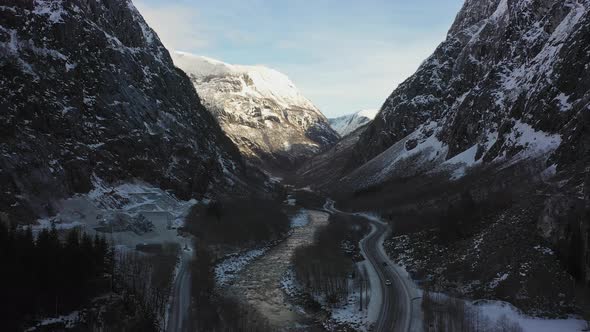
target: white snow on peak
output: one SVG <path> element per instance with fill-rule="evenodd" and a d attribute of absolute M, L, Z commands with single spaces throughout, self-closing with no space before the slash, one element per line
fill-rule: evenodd
<path fill-rule="evenodd" d="M 193 76 L 199 78 L 206 78 L 212 76 L 246 76 L 248 79 L 243 87 L 242 93 L 257 98 L 267 98 L 272 99 L 285 106 L 295 105 L 315 110 L 318 110 L 308 99 L 304 97 L 291 80 L 284 74 L 276 70 L 260 65 L 246 66 L 248 65 L 236 65 L 228 64 L 218 60 L 185 52 L 175 51 L 171 55 L 176 66 L 184 70 L 189 76 Z"/>
<path fill-rule="evenodd" d="M 495 12 L 492 14 L 491 19 L 496 20 L 497 20 L 503 17 L 508 11 L 508 1 L 506 0 L 501 0 Z"/>
<path fill-rule="evenodd" d="M 335 118 L 329 119 L 330 126 L 343 137 L 351 133 L 360 127 L 373 120 L 379 111 L 378 109 L 367 109 L 356 112 L 352 114 L 342 116 Z"/>
<path fill-rule="evenodd" d="M 375 118 L 375 117 L 379 111 L 379 109 L 364 109 L 366 110 L 362 110 L 355 113 L 358 116 L 362 116 L 371 119 L 371 120 Z"/>

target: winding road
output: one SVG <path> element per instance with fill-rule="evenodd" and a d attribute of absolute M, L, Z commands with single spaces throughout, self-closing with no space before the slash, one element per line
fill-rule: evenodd
<path fill-rule="evenodd" d="M 390 261 L 383 248 L 383 241 L 390 231 L 390 227 L 375 216 L 361 213 L 348 213 L 335 209 L 333 201 L 328 200 L 324 206 L 324 210 L 330 214 L 361 218 L 369 222 L 371 226 L 371 232 L 360 241 L 360 247 L 361 251 L 369 263 L 368 266 L 377 277 L 378 283 L 371 283 L 372 300 L 381 304 L 373 310 L 374 323 L 372 331 L 396 332 L 413 332 L 422 330 L 421 310 L 419 301 L 420 295 L 412 281 L 403 269 Z M 189 264 L 191 257 L 191 252 L 183 252 L 178 273 L 174 281 L 167 322 L 166 331 L 188 331 L 190 321 L 189 317 L 190 309 L 190 271 Z"/>
<path fill-rule="evenodd" d="M 190 314 L 191 292 L 191 286 L 190 261 L 192 256 L 190 251 L 183 250 L 181 257 L 180 266 L 173 285 L 168 317 L 167 322 L 166 331 L 171 332 L 181 332 L 190 331 Z"/>
<path fill-rule="evenodd" d="M 379 280 L 379 285 L 370 285 L 375 289 L 371 291 L 381 293 L 381 307 L 372 331 L 392 331 L 408 332 L 421 330 L 421 310 L 418 302 L 419 296 L 413 283 L 401 268 L 390 261 L 383 248 L 383 241 L 390 231 L 389 226 L 374 216 L 360 213 L 348 213 L 336 209 L 332 201 L 328 200 L 324 208 L 332 214 L 341 214 L 363 218 L 370 222 L 372 230 L 360 243 L 360 247 L 363 254 L 370 263 Z M 391 281 L 388 286 L 386 280 Z"/>

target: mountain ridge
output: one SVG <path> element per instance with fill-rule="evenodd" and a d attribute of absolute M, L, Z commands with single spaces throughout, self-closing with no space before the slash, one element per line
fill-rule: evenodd
<path fill-rule="evenodd" d="M 335 131 L 339 133 L 341 137 L 347 136 L 348 135 L 360 127 L 365 125 L 374 119 L 377 114 L 379 110 L 373 109 L 368 109 L 364 110 L 361 110 L 354 113 L 341 116 L 334 118 L 329 119 L 330 124 Z"/>
<path fill-rule="evenodd" d="M 338 200 L 340 206 L 357 211 L 378 211 L 392 222 L 397 232 L 386 244 L 392 257 L 401 261 L 415 278 L 429 277 L 434 290 L 469 298 L 494 298 L 508 301 L 531 315 L 547 315 L 580 313 L 572 304 L 579 300 L 574 285 L 586 285 L 590 279 L 588 262 L 590 199 L 590 78 L 586 74 L 590 60 L 590 1 L 508 0 L 467 0 L 458 14 L 446 38 L 412 75 L 392 92 L 373 121 L 356 137 L 314 158 L 298 170 L 301 186 L 309 185 Z M 552 251 L 538 252 L 541 247 L 549 247 Z"/>
<path fill-rule="evenodd" d="M 229 65 L 220 61 L 183 52 L 176 52 L 172 54 L 176 65 L 187 73 L 201 97 L 205 106 L 217 119 L 226 133 L 240 149 L 246 159 L 257 165 L 261 165 L 270 170 L 290 169 L 314 154 L 323 150 L 335 143 L 340 136 L 330 127 L 326 118 L 308 99 L 303 96 L 287 76 L 273 69 L 262 66 Z"/>
<path fill-rule="evenodd" d="M 477 159 L 489 162 L 516 158 L 526 150 L 535 155 L 547 153 L 528 138 L 559 135 L 564 143 L 571 137 L 571 119 L 584 117 L 583 113 L 590 107 L 587 103 L 588 80 L 574 74 L 584 68 L 588 54 L 576 39 L 581 39 L 588 26 L 588 2 L 566 1 L 563 5 L 546 1 L 501 1 L 493 2 L 467 1 L 450 30 L 447 38 L 421 66 L 416 73 L 397 88 L 386 101 L 379 114 L 362 135 L 355 151 L 360 163 L 370 160 L 412 133 L 421 137 L 417 143 L 432 135 L 442 143 L 440 153 L 444 155 L 440 162 L 444 161 L 477 146 Z M 561 160 L 569 144 L 552 144 L 552 150 Z M 433 131 L 420 129 L 432 122 L 438 122 Z M 405 151 L 409 151 L 416 145 L 412 140 Z M 587 55 L 572 58 L 580 52 Z M 559 169 L 567 167 L 563 162 Z"/>

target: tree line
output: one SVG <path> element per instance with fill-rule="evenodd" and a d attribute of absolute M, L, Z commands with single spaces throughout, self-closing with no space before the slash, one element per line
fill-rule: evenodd
<path fill-rule="evenodd" d="M 523 332 L 522 327 L 516 322 L 512 321 L 505 315 L 501 315 L 495 321 L 489 318 L 477 307 L 467 305 L 463 300 L 429 292 L 430 291 L 424 290 L 422 300 L 422 307 L 424 315 L 424 331 L 429 332 Z"/>
<path fill-rule="evenodd" d="M 192 321 L 192 328 L 196 331 L 209 331 L 213 332 L 222 331 L 241 331 L 246 332 L 253 331 L 271 331 L 270 326 L 267 320 L 258 312 L 254 309 L 245 305 L 235 298 L 216 291 L 214 270 L 215 264 L 213 255 L 209 250 L 207 244 L 203 242 L 195 243 L 196 252 L 190 266 L 191 271 Z"/>
<path fill-rule="evenodd" d="M 186 229 L 198 238 L 205 240 L 211 244 L 221 244 L 239 246 L 248 246 L 262 242 L 275 240 L 285 235 L 290 230 L 290 222 L 288 216 L 281 210 L 281 203 L 273 200 L 250 198 L 243 198 L 239 199 L 230 199 L 213 201 L 206 205 L 202 204 L 195 205 L 191 210 L 186 218 Z"/>
<path fill-rule="evenodd" d="M 7 225 L 0 222 L 0 259 L 3 271 L 0 275 L 0 319 L 7 330 L 17 330 L 22 328 L 23 322 L 30 321 L 38 317 L 55 316 L 68 313 L 82 305 L 92 297 L 110 290 L 110 281 L 107 273 L 112 269 L 113 259 L 113 252 L 105 238 L 97 235 L 93 237 L 75 228 L 67 231 L 63 239 L 55 228 L 41 230 L 35 237 L 31 228 L 18 228 L 16 224 Z"/>
<path fill-rule="evenodd" d="M 313 243 L 308 246 L 297 248 L 295 252 L 293 261 L 297 279 L 307 292 L 324 297 L 328 302 L 336 303 L 346 298 L 350 290 L 348 279 L 355 274 L 354 261 L 360 259 L 357 246 L 352 250 L 344 244 L 357 244 L 366 232 L 366 227 L 362 227 L 354 218 L 346 215 L 335 214 L 330 217 L 328 225 L 317 232 Z"/>

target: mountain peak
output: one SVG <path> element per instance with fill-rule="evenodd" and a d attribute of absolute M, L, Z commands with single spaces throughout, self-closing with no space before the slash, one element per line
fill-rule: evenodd
<path fill-rule="evenodd" d="M 175 64 L 187 73 L 207 109 L 216 116 L 226 133 L 240 149 L 242 153 L 248 160 L 277 169 L 291 166 L 333 144 L 338 138 L 338 134 L 330 127 L 326 118 L 296 87 L 294 83 L 285 75 L 276 70 L 260 65 L 234 65 L 206 57 L 183 52 L 175 52 L 171 55 Z"/>
<path fill-rule="evenodd" d="M 361 110 L 354 113 L 334 118 L 329 119 L 331 127 L 343 137 L 351 133 L 373 120 L 379 111 L 378 109 L 364 109 L 366 110 Z"/>
<path fill-rule="evenodd" d="M 319 114 L 321 114 L 311 101 L 304 97 L 291 80 L 284 74 L 274 69 L 261 65 L 235 65 L 226 63 L 212 58 L 179 51 L 175 51 L 172 55 L 175 64 L 190 75 L 200 79 L 207 77 L 234 76 L 242 76 L 247 77 L 246 83 L 250 89 L 244 89 L 244 93 L 253 97 L 260 98 L 269 98 L 275 100 L 284 106 L 299 106 L 308 108 L 314 110 Z"/>

